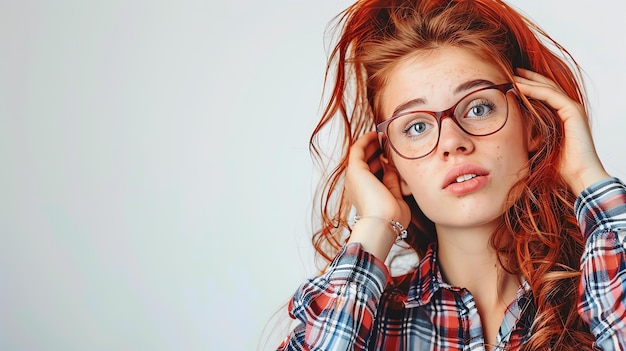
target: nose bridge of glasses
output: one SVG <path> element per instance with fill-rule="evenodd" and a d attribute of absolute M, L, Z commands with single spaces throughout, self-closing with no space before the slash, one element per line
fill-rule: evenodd
<path fill-rule="evenodd" d="M 465 131 L 465 130 L 461 125 L 459 120 L 456 115 L 456 111 L 458 106 L 462 103 L 463 100 L 459 101 L 454 105 L 446 110 L 438 112 L 435 113 L 437 118 L 439 131 L 439 134 L 441 134 L 441 130 L 443 126 L 443 123 L 446 118 L 450 119 L 453 123 L 457 125 L 461 130 Z"/>

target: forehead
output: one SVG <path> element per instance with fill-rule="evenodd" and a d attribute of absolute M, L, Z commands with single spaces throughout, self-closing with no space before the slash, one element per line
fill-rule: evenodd
<path fill-rule="evenodd" d="M 417 99 L 423 100 L 422 108 L 428 110 L 442 110 L 449 107 L 459 98 L 472 90 L 458 91 L 458 87 L 472 80 L 486 80 L 499 84 L 507 81 L 506 75 L 502 73 L 498 67 L 476 53 L 464 48 L 454 47 L 443 47 L 431 51 L 417 53 L 398 62 L 389 72 L 384 86 L 379 95 L 379 100 L 381 111 L 386 118 L 390 117 L 394 110 L 399 106 L 409 101 Z"/>

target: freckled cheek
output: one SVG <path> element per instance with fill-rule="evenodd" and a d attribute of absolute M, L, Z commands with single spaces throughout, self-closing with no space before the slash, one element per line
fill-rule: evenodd
<path fill-rule="evenodd" d="M 401 162 L 395 165 L 400 176 L 411 189 L 414 193 L 418 189 L 424 189 L 427 187 L 432 186 L 434 178 L 433 175 L 429 175 L 428 168 L 421 165 L 419 161 L 411 161 L 407 162 Z"/>
<path fill-rule="evenodd" d="M 502 150 L 501 148 L 497 148 L 495 154 L 495 163 L 492 165 L 497 169 L 499 169 L 502 175 L 510 177 L 516 181 L 524 174 L 527 169 L 528 163 L 528 154 L 522 149 L 515 149 L 511 148 L 508 152 L 502 152 L 508 150 Z"/>

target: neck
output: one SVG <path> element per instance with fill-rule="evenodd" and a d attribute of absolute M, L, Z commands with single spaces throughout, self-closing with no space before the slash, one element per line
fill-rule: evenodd
<path fill-rule="evenodd" d="M 486 343 L 495 344 L 497 334 L 509 304 L 515 300 L 517 291 L 520 283 L 519 278 L 506 272 L 502 267 L 495 251 L 490 244 L 490 237 L 497 226 L 488 226 L 472 228 L 451 228 L 437 227 L 438 245 L 438 258 L 444 280 L 451 285 L 464 288 L 470 291 L 474 299 L 483 327 L 483 336 Z"/>
<path fill-rule="evenodd" d="M 495 224 L 483 227 L 469 228 L 453 228 L 437 227 L 438 245 L 438 257 L 444 280 L 451 285 L 465 288 L 470 291 L 478 303 L 494 307 L 505 302 L 504 309 L 514 299 L 519 285 L 519 278 L 506 272 L 502 267 L 495 251 L 490 244 L 490 237 L 495 229 Z"/>

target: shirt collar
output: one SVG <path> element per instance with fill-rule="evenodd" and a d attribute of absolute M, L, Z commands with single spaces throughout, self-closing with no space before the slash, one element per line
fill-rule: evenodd
<path fill-rule="evenodd" d="M 429 246 L 424 258 L 420 262 L 412 277 L 409 288 L 406 305 L 407 308 L 419 307 L 429 304 L 432 298 L 437 291 L 442 288 L 453 290 L 459 290 L 459 288 L 454 287 L 444 282 L 438 262 L 437 253 L 437 243 L 433 242 Z M 526 299 L 532 296 L 531 290 L 527 281 L 522 278 L 522 283 L 517 294 L 517 300 L 518 304 L 526 304 Z"/>
<path fill-rule="evenodd" d="M 444 283 L 438 263 L 437 258 L 437 245 L 435 241 L 429 245 L 427 252 L 424 257 L 420 262 L 412 277 L 407 297 L 406 307 L 411 308 L 426 305 L 429 303 L 435 293 L 442 287 L 451 288 L 448 284 Z"/>

